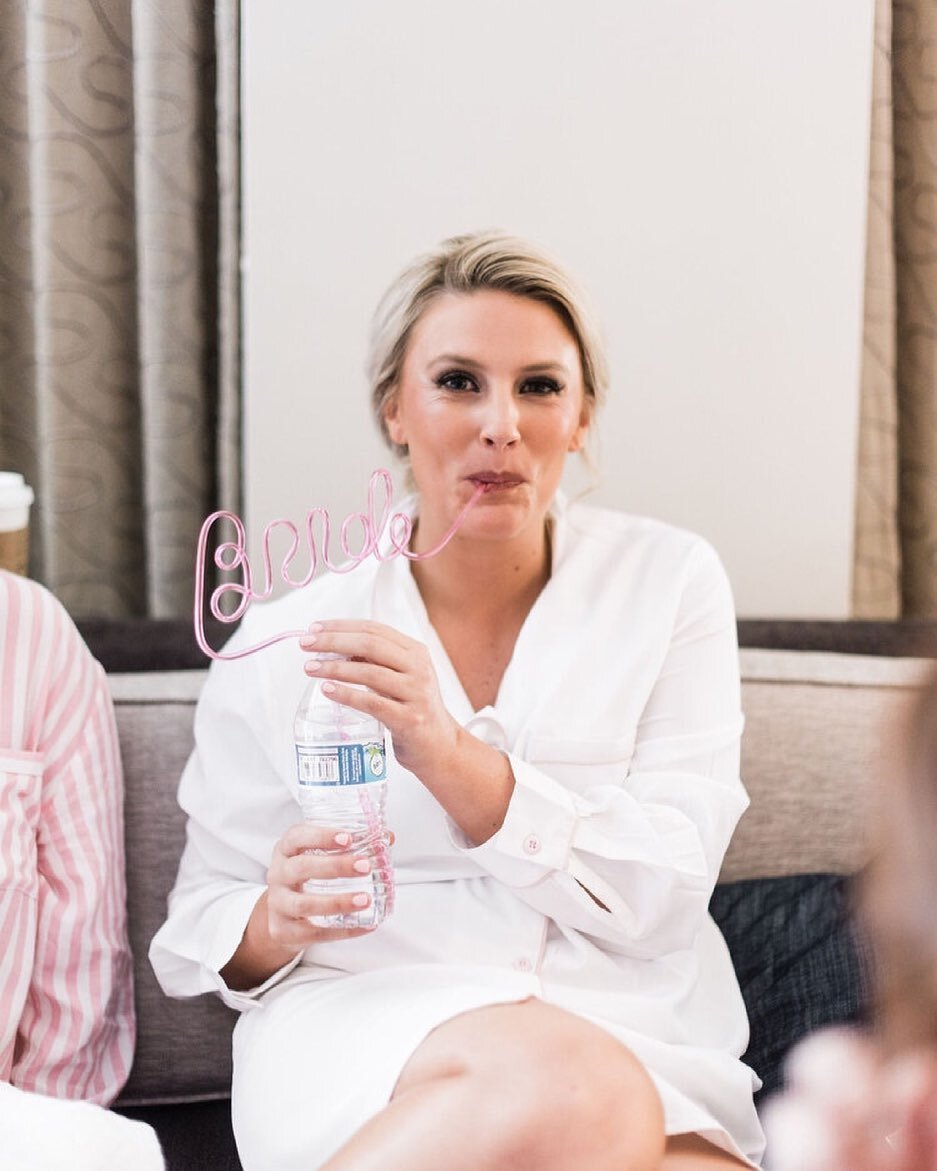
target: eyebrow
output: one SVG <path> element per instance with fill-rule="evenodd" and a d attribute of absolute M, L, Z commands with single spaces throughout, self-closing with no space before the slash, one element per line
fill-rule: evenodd
<path fill-rule="evenodd" d="M 547 361 L 523 366 L 519 372 L 527 374 L 542 372 L 553 372 L 569 375 L 569 370 L 563 363 Z M 465 355 L 451 354 L 442 354 L 432 359 L 430 364 L 434 365 L 438 363 L 454 364 L 477 369 L 483 364 Z"/>

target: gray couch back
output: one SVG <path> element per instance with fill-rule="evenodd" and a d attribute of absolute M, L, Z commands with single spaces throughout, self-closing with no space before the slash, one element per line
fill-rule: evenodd
<path fill-rule="evenodd" d="M 229 1096 L 231 1080 L 230 1035 L 236 1015 L 218 999 L 208 995 L 181 1002 L 164 996 L 146 959 L 150 940 L 165 918 L 167 897 L 174 881 L 185 838 L 185 820 L 176 800 L 177 782 L 193 744 L 192 726 L 195 702 L 206 674 L 202 670 L 108 676 L 115 705 L 125 780 L 125 836 L 129 930 L 134 962 L 137 1044 L 131 1074 L 118 1102 L 125 1105 L 143 1105 Z"/>
<path fill-rule="evenodd" d="M 931 666 L 928 660 L 883 658 L 798 651 L 764 651 L 742 650 L 743 704 L 746 713 L 742 773 L 753 803 L 739 827 L 724 863 L 721 880 L 817 872 L 850 873 L 863 863 L 868 777 L 883 770 L 880 734 Z M 138 1040 L 133 1069 L 119 1102 L 130 1105 L 195 1100 L 229 1095 L 231 1071 L 230 1037 L 235 1015 L 212 995 L 179 1002 L 164 997 L 146 961 L 149 941 L 162 921 L 184 839 L 184 820 L 176 802 L 177 781 L 192 745 L 193 709 L 206 673 L 199 671 L 110 675 L 124 764 L 128 906 L 135 965 Z"/>

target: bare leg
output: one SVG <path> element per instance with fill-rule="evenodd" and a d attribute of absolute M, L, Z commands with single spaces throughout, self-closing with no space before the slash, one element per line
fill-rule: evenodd
<path fill-rule="evenodd" d="M 662 1111 L 659 1098 L 645 1070 L 627 1049 L 597 1026 L 534 999 L 518 1004 L 492 1006 L 466 1013 L 435 1029 L 413 1055 L 400 1076 L 390 1104 L 358 1132 L 324 1167 L 324 1171 L 529 1171 L 658 1171 L 664 1148 Z"/>
<path fill-rule="evenodd" d="M 673 1135 L 667 1138 L 664 1158 L 660 1166 L 662 1171 L 737 1171 L 741 1168 L 748 1168 L 747 1164 L 720 1149 L 696 1134 Z"/>

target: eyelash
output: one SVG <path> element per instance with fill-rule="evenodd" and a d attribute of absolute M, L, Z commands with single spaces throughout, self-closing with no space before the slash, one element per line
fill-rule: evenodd
<path fill-rule="evenodd" d="M 434 380 L 435 385 L 441 389 L 448 390 L 454 393 L 466 393 L 470 390 L 478 391 L 478 383 L 474 376 L 463 371 L 457 370 L 452 370 L 437 376 Z M 559 394 L 564 388 L 562 384 L 549 377 L 530 378 L 523 384 L 522 388 L 528 388 L 527 392 L 534 397 L 545 397 L 555 394 Z M 468 388 L 464 386 L 457 387 L 449 384 L 454 380 L 458 380 L 472 384 Z M 533 387 L 540 388 L 535 390 L 529 390 Z"/>

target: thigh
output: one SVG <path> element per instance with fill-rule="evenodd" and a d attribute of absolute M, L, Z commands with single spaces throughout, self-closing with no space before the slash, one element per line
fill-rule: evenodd
<path fill-rule="evenodd" d="M 279 1171 L 304 1171 L 320 1165 L 388 1102 L 402 1070 L 419 1045 L 438 1025 L 476 1007 L 528 995 L 528 987 L 509 988 L 485 980 L 483 971 L 475 981 L 458 972 L 421 966 L 347 976 L 335 980 L 285 982 L 265 995 L 258 1005 L 241 1016 L 235 1028 L 233 1049 L 232 1122 L 244 1171 L 265 1171 L 275 1165 Z"/>
<path fill-rule="evenodd" d="M 667 1138 L 664 1158 L 661 1165 L 661 1171 L 736 1171 L 740 1168 L 749 1168 L 749 1164 L 717 1147 L 699 1135 L 693 1134 L 672 1135 Z"/>
<path fill-rule="evenodd" d="M 395 1089 L 395 1095 L 420 1083 L 462 1072 L 475 1072 L 497 1079 L 504 1075 L 516 1082 L 521 1071 L 529 1078 L 551 1077 L 561 1068 L 566 1074 L 580 1065 L 598 1085 L 603 1068 L 609 1081 L 652 1083 L 640 1063 L 620 1041 L 596 1024 L 530 996 L 519 1002 L 487 1005 L 460 1014 L 436 1026 L 417 1047 L 403 1069 Z"/>

